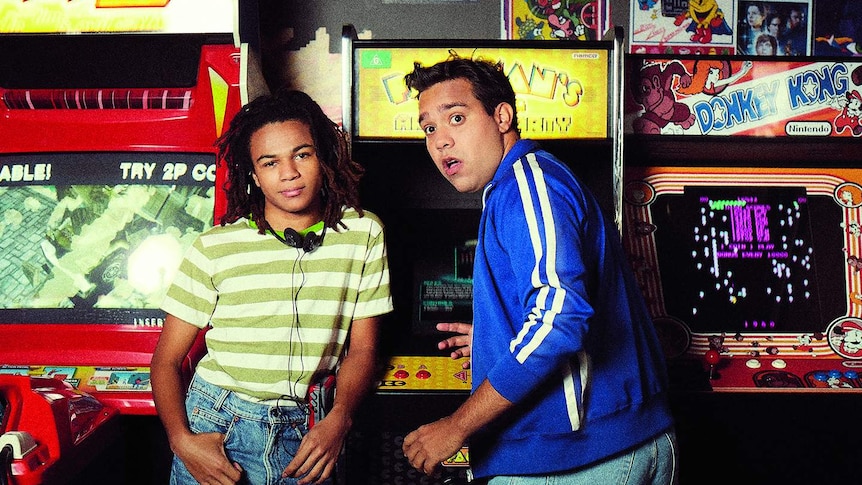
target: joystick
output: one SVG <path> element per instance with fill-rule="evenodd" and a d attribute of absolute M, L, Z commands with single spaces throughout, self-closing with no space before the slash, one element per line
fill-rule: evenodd
<path fill-rule="evenodd" d="M 720 355 L 718 351 L 713 349 L 707 350 L 704 355 L 704 359 L 709 366 L 709 379 L 711 380 L 715 379 L 719 377 L 715 372 L 715 368 L 718 363 L 720 359 Z"/>

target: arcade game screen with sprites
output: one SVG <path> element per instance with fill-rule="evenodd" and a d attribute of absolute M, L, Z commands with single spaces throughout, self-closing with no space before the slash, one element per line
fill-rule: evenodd
<path fill-rule="evenodd" d="M 740 168 L 714 167 L 630 167 L 624 191 L 626 230 L 624 238 L 637 277 L 669 358 L 688 356 L 700 359 L 708 352 L 715 352 L 713 365 L 727 366 L 737 361 L 750 369 L 733 379 L 730 371 L 712 386 L 753 387 L 750 377 L 767 362 L 801 387 L 810 372 L 812 383 L 828 381 L 827 371 L 840 373 L 846 387 L 860 387 L 857 370 L 862 362 L 862 280 L 860 269 L 862 202 L 862 171 L 855 168 Z"/>

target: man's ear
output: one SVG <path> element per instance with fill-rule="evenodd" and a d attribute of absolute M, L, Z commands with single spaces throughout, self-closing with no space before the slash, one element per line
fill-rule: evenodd
<path fill-rule="evenodd" d="M 250 173 L 250 174 L 252 178 L 255 185 L 255 186 L 260 187 L 260 184 L 258 180 L 257 175 L 253 172 Z"/>
<path fill-rule="evenodd" d="M 513 107 L 508 103 L 503 102 L 498 104 L 495 110 L 495 120 L 501 133 L 507 133 L 512 127 L 512 121 L 514 113 Z"/>

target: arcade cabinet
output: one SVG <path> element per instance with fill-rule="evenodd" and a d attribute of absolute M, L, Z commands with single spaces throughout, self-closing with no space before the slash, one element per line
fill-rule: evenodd
<path fill-rule="evenodd" d="M 862 389 L 862 278 L 859 261 L 862 238 L 862 170 L 859 166 L 858 141 L 862 128 L 852 113 L 859 110 L 862 88 L 862 63 L 836 60 L 729 57 L 665 57 L 633 55 L 628 60 L 626 168 L 624 191 L 624 242 L 665 350 L 677 399 L 683 471 L 698 477 L 708 462 L 731 463 L 727 473 L 745 472 L 747 479 L 783 483 L 837 483 L 838 477 L 853 475 L 843 449 L 856 438 L 832 419 L 852 411 Z M 701 437 L 687 434 L 706 421 Z M 804 465 L 789 467 L 779 464 L 795 462 L 797 453 Z M 737 430 L 746 436 L 728 435 L 728 430 Z"/>
<path fill-rule="evenodd" d="M 4 60 L 0 65 L 0 182 L 3 248 L 0 269 L 0 453 L 3 484 L 67 483 L 104 449 L 114 446 L 121 416 L 155 417 L 148 368 L 164 316 L 157 306 L 185 250 L 197 234 L 212 225 L 216 170 L 214 141 L 241 105 L 240 74 L 245 54 L 232 37 L 234 11 L 228 1 L 207 5 L 209 19 L 220 19 L 216 25 L 194 24 L 204 30 L 194 34 L 170 13 L 178 7 L 165 1 L 125 7 L 82 6 L 85 2 L 69 3 L 63 25 L 45 27 L 48 16 L 37 1 L 18 5 L 18 18 L 32 30 L 0 36 Z M 132 26 L 146 32 L 93 32 L 91 26 Z M 76 35 L 64 35 L 70 27 Z"/>
<path fill-rule="evenodd" d="M 615 187 L 621 180 L 616 131 L 622 119 L 617 86 L 621 65 L 620 34 L 616 42 L 411 40 L 389 41 L 357 40 L 349 25 L 342 36 L 345 79 L 344 128 L 352 136 L 352 155 L 366 170 L 361 187 L 363 207 L 379 215 L 385 225 L 395 311 L 382 323 L 385 364 L 376 393 L 370 397 L 348 441 L 344 469 L 352 484 L 410 483 L 464 483 L 470 455 L 468 445 L 444 464 L 442 475 L 431 479 L 412 469 L 400 450 L 404 436 L 419 426 L 450 414 L 469 396 L 471 371 L 436 346 L 445 336 L 436 330 L 437 322 L 472 321 L 472 262 L 481 211 L 480 194 L 460 194 L 440 175 L 427 154 L 423 134 L 418 125 L 418 107 L 415 95 L 406 89 L 403 77 L 412 70 L 415 61 L 427 66 L 449 58 L 450 52 L 502 62 L 516 92 L 522 136 L 539 140 L 546 148 L 562 157 L 598 195 L 608 216 L 619 221 L 621 190 Z"/>

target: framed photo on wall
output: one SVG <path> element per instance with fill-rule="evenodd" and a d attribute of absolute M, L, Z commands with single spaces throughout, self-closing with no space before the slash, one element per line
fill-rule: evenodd
<path fill-rule="evenodd" d="M 811 54 L 812 37 L 811 32 L 812 24 L 811 20 L 812 14 L 811 1 L 746 1 L 738 2 L 738 15 L 736 31 L 737 47 L 737 54 L 765 56 L 805 56 Z"/>

